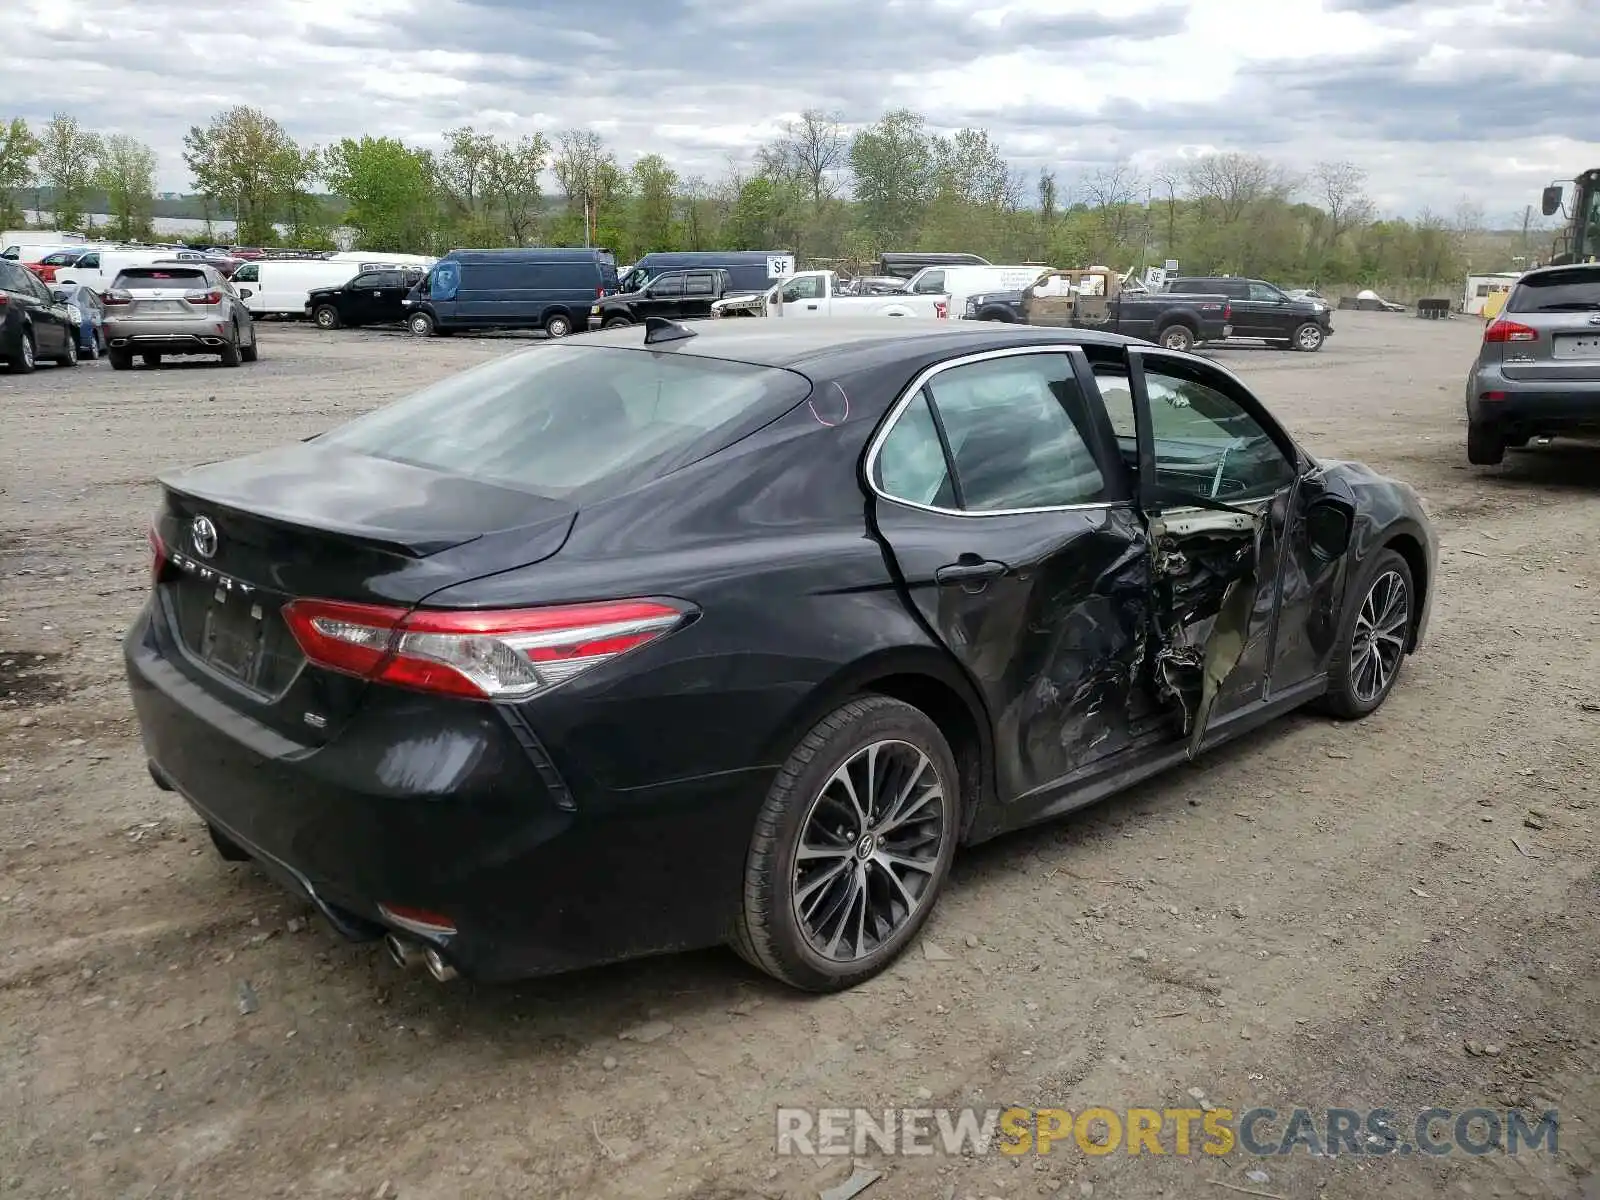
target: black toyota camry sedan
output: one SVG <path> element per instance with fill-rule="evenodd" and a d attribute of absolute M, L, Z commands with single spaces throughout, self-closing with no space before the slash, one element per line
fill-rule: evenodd
<path fill-rule="evenodd" d="M 1200 358 L 1094 332 L 913 320 L 706 323 L 692 329 L 656 319 L 636 327 L 509 355 L 302 443 L 166 475 L 152 531 L 152 594 L 125 641 L 127 670 L 153 778 L 195 807 L 224 857 L 254 860 L 352 937 L 384 938 L 397 961 L 449 978 L 507 979 L 721 942 L 794 987 L 825 992 L 865 980 L 894 960 L 929 917 L 958 848 L 1093 802 L 1304 704 L 1355 719 L 1382 705 L 1428 624 L 1437 542 L 1415 492 L 1358 464 L 1313 458 L 1230 372 Z"/>

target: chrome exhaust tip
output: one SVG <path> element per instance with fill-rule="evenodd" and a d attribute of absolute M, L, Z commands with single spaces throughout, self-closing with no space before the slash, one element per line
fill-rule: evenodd
<path fill-rule="evenodd" d="M 415 943 L 402 938 L 391 932 L 384 937 L 384 943 L 391 959 L 401 969 L 410 969 L 422 964 L 424 960 L 423 948 Z"/>
<path fill-rule="evenodd" d="M 442 956 L 436 948 L 429 947 L 424 950 L 423 956 L 425 964 L 429 972 L 438 983 L 446 983 L 458 979 L 458 972 Z"/>

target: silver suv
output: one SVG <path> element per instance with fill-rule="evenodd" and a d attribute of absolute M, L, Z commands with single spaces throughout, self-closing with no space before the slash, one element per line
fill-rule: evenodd
<path fill-rule="evenodd" d="M 1600 433 L 1600 263 L 1540 268 L 1524 274 L 1514 286 L 1500 314 L 1485 327 L 1482 348 L 1467 385 L 1468 459 L 1472 464 L 1491 465 L 1502 461 L 1506 448 L 1524 446 L 1531 437 Z"/>
<path fill-rule="evenodd" d="M 158 366 L 163 355 L 218 355 L 224 367 L 257 360 L 256 325 L 231 283 L 212 265 L 190 261 L 157 263 L 121 270 L 103 297 L 105 308 L 104 332 L 112 368 L 127 370 L 137 354 L 147 366 Z"/>

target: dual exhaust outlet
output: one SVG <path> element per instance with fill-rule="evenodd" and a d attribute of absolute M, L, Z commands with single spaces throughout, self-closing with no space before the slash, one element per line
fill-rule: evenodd
<path fill-rule="evenodd" d="M 408 970 L 421 966 L 425 968 L 435 981 L 443 984 L 458 979 L 459 972 L 446 961 L 437 949 L 390 932 L 384 939 L 384 944 L 392 960 L 398 967 Z"/>

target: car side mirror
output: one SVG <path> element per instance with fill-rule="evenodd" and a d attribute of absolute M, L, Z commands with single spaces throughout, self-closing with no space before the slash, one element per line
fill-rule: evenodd
<path fill-rule="evenodd" d="M 1547 217 L 1554 215 L 1561 210 L 1563 195 L 1563 188 L 1558 185 L 1551 185 L 1543 189 L 1541 206 L 1543 215 Z"/>
<path fill-rule="evenodd" d="M 1331 497 L 1323 497 L 1312 504 L 1306 512 L 1305 523 L 1307 541 L 1313 557 L 1322 562 L 1334 561 L 1346 553 L 1352 540 L 1355 509 L 1347 501 Z"/>

